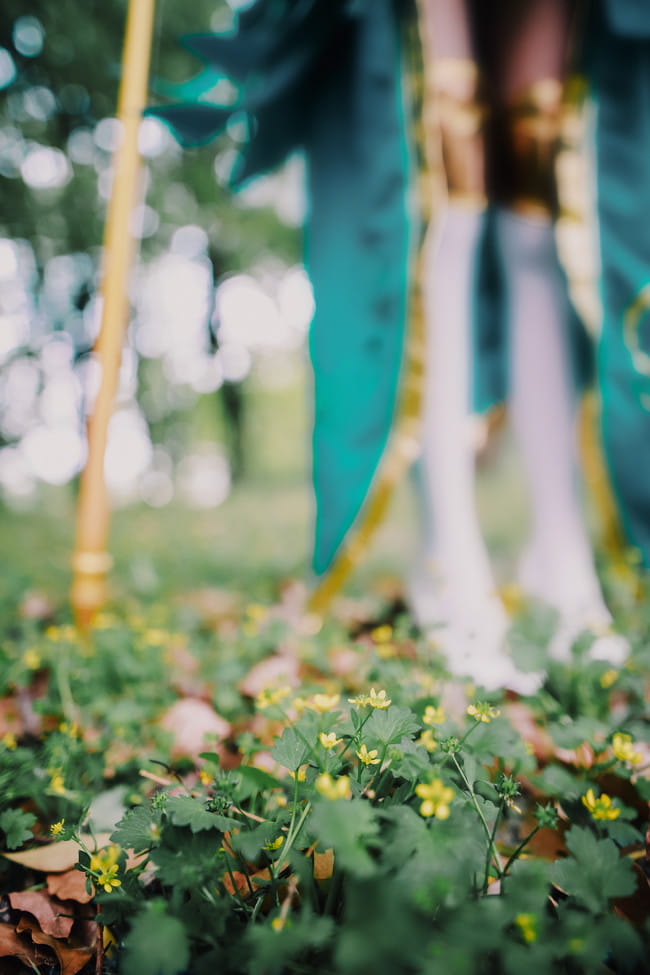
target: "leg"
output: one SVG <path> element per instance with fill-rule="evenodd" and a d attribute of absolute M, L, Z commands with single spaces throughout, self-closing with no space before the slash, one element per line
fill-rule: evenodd
<path fill-rule="evenodd" d="M 569 307 L 565 283 L 556 252 L 553 219 L 556 208 L 554 166 L 559 134 L 563 75 L 571 6 L 563 0 L 529 0 L 518 4 L 519 17 L 511 34 L 498 83 L 502 101 L 503 185 L 497 189 L 502 207 L 498 216 L 498 235 L 508 296 L 511 360 L 510 410 L 529 485 L 532 514 L 532 537 L 521 567 L 521 583 L 533 595 L 558 609 L 562 623 L 551 649 L 557 656 L 568 656 L 574 638 L 584 629 L 605 627 L 612 621 L 601 595 L 576 484 L 575 404 L 566 335 Z M 594 645 L 594 655 L 620 656 L 611 639 Z"/>
<path fill-rule="evenodd" d="M 422 0 L 421 9 L 429 73 L 428 85 L 432 86 L 448 198 L 428 243 L 425 295 L 427 343 L 420 482 L 422 548 L 410 589 L 411 606 L 421 625 L 445 624 L 433 633 L 454 673 L 473 675 L 478 682 L 494 687 L 525 682 L 500 650 L 507 628 L 507 617 L 499 599 L 480 528 L 474 498 L 474 448 L 470 427 L 471 375 L 471 334 L 477 253 L 486 207 L 483 127 L 485 108 L 479 98 L 479 72 L 472 55 L 472 44 L 465 0 Z"/>

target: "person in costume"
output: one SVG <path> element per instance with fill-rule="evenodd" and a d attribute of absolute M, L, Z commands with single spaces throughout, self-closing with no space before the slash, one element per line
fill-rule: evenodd
<path fill-rule="evenodd" d="M 171 125 L 185 144 L 203 143 L 223 129 L 233 114 L 248 119 L 248 137 L 232 181 L 236 187 L 299 150 L 306 156 L 310 204 L 306 232 L 306 259 L 317 306 L 309 338 L 314 374 L 313 478 L 317 503 L 313 565 L 318 580 L 311 606 L 321 612 L 363 552 L 386 504 L 390 489 L 412 462 L 421 441 L 423 550 L 409 590 L 415 616 L 422 625 L 446 623 L 440 642 L 452 670 L 485 685 L 531 687 L 500 647 L 508 621 L 497 597 L 473 502 L 473 456 L 466 434 L 470 402 L 472 308 L 491 307 L 493 320 L 511 321 L 511 384 L 505 384 L 503 328 L 490 366 L 484 366 L 481 350 L 475 377 L 484 387 L 479 406 L 508 394 L 530 479 L 535 526 L 522 580 L 531 593 L 557 606 L 572 637 L 586 625 L 608 623 L 576 494 L 573 440 L 573 395 L 566 328 L 569 317 L 565 285 L 555 251 L 552 222 L 555 203 L 553 169 L 571 8 L 559 0 L 523 0 L 493 4 L 422 0 L 417 11 L 411 0 L 258 0 L 240 12 L 233 33 L 189 36 L 184 42 L 207 63 L 204 73 L 174 94 L 185 102 L 153 110 Z M 426 133 L 429 101 L 434 100 L 449 196 L 443 214 L 427 235 L 432 185 L 421 177 L 432 161 Z M 208 94 L 223 75 L 236 84 L 238 95 L 233 104 L 213 105 Z M 420 25 L 428 83 L 422 96 L 421 62 L 404 60 L 418 45 L 407 40 Z M 499 167 L 486 166 L 488 119 L 491 147 L 500 144 Z M 487 198 L 497 190 L 500 209 L 488 215 Z M 496 304 L 488 276 L 498 280 Z M 477 335 L 479 348 L 485 337 L 480 320 Z M 423 433 L 418 430 L 423 390 Z M 485 95 L 495 110 L 488 117 Z M 490 85 L 481 94 L 482 75 Z"/>
<path fill-rule="evenodd" d="M 550 649 L 555 656 L 568 657 L 574 639 L 585 629 L 604 634 L 612 622 L 600 590 L 577 490 L 575 427 L 577 396 L 571 352 L 572 313 L 555 243 L 554 220 L 558 206 L 554 164 L 560 140 L 563 90 L 576 5 L 572 0 L 503 0 L 487 5 L 479 0 L 420 0 L 425 56 L 446 185 L 446 202 L 430 235 L 425 303 L 428 334 L 428 355 L 423 415 L 422 452 L 424 524 L 429 526 L 411 585 L 411 598 L 416 616 L 423 623 L 447 622 L 439 638 L 453 670 L 480 675 L 496 671 L 513 682 L 500 649 L 510 622 L 499 599 L 474 504 L 474 451 L 467 421 L 472 401 L 471 361 L 479 371 L 482 363 L 473 353 L 485 324 L 475 303 L 481 298 L 480 271 L 487 236 L 498 265 L 508 373 L 503 386 L 528 481 L 532 534 L 520 564 L 519 581 L 525 592 L 558 610 L 559 627 Z M 622 641 L 609 637 L 594 641 L 592 655 L 619 660 L 626 651 Z"/>

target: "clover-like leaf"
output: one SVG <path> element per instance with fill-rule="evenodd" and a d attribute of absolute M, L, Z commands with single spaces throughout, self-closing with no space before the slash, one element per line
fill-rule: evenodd
<path fill-rule="evenodd" d="M 126 948 L 122 965 L 123 975 L 176 975 L 186 969 L 190 957 L 189 944 L 184 925 L 178 918 L 170 916 L 166 913 L 164 902 L 155 900 L 149 910 L 136 917 L 126 940 Z"/>
<path fill-rule="evenodd" d="M 22 846 L 25 842 L 33 838 L 31 828 L 36 822 L 36 818 L 32 813 L 19 809 L 6 809 L 0 816 L 0 828 L 5 834 L 5 843 L 7 848 L 11 850 L 17 849 Z"/>
<path fill-rule="evenodd" d="M 593 912 L 606 910 L 608 899 L 615 897 L 623 897 L 633 893 L 636 883 L 632 865 L 629 860 L 622 858 L 614 842 L 610 839 L 597 839 L 590 830 L 573 827 L 566 836 L 567 846 L 572 856 L 554 864 L 552 876 L 555 883 L 582 903 Z"/>
<path fill-rule="evenodd" d="M 300 766 L 306 762 L 310 755 L 310 748 L 303 739 L 293 727 L 289 727 L 284 729 L 282 736 L 272 749 L 271 752 L 272 757 L 281 765 L 294 773 Z"/>
<path fill-rule="evenodd" d="M 239 825 L 238 820 L 212 812 L 206 808 L 202 800 L 193 798 L 189 796 L 178 796 L 169 798 L 165 806 L 166 815 L 175 826 L 189 826 L 193 833 L 205 830 L 216 829 L 223 831 L 229 830 Z"/>

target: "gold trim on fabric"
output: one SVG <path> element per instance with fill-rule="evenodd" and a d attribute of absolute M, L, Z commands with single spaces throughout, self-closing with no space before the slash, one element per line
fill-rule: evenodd
<path fill-rule="evenodd" d="M 639 337 L 639 331 L 641 319 L 644 313 L 650 312 L 650 284 L 646 284 L 638 293 L 625 311 L 623 318 L 623 339 L 632 359 L 635 371 L 645 377 L 650 377 L 650 355 L 642 349 Z"/>
<path fill-rule="evenodd" d="M 602 546 L 616 575 L 636 594 L 638 588 L 639 578 L 630 558 L 630 547 L 624 532 L 605 457 L 601 434 L 601 422 L 602 404 L 600 394 L 592 389 L 583 394 L 579 411 L 579 444 L 583 478 L 599 519 Z"/>
<path fill-rule="evenodd" d="M 308 604 L 308 612 L 323 615 L 348 576 L 366 552 L 373 536 L 383 519 L 397 483 L 402 479 L 418 453 L 421 405 L 424 383 L 425 349 L 425 332 L 423 294 L 424 268 L 424 241 L 430 218 L 431 184 L 423 121 L 424 91 L 421 48 L 417 24 L 406 24 L 404 28 L 406 34 L 407 114 L 414 134 L 416 182 L 415 193 L 421 224 L 409 273 L 404 354 L 401 380 L 394 420 L 387 444 L 364 504 L 332 563 L 313 591 Z"/>

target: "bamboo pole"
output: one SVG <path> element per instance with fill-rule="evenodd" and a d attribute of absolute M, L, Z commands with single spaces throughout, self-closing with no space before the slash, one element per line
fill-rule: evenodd
<path fill-rule="evenodd" d="M 143 110 L 146 103 L 155 0 L 129 0 L 118 102 L 117 116 L 121 124 L 121 140 L 114 156 L 113 184 L 105 224 L 101 293 L 102 303 L 101 329 L 93 353 L 100 366 L 99 386 L 88 424 L 88 457 L 81 479 L 77 516 L 76 544 L 72 562 L 73 574 L 71 600 L 77 626 L 87 627 L 105 600 L 106 576 L 113 562 L 107 548 L 109 521 L 109 505 L 104 473 L 104 461 L 108 428 L 116 395 L 124 336 L 128 317 L 127 286 L 134 248 L 130 223 L 136 199 L 139 166 L 138 133 Z"/>

